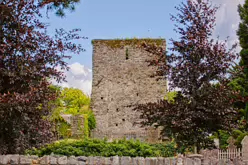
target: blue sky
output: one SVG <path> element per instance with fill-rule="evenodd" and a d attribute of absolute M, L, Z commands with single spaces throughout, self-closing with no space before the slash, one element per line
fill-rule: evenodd
<path fill-rule="evenodd" d="M 82 30 L 82 35 L 83 35 L 89 38 L 81 43 L 83 44 L 83 47 L 87 50 L 79 56 L 74 56 L 68 63 L 79 62 L 90 68 L 92 67 L 92 63 L 91 59 L 92 55 L 91 39 L 98 39 L 129 38 L 135 37 L 140 38 L 149 37 L 156 38 L 160 37 L 168 39 L 175 35 L 173 31 L 173 25 L 170 20 L 169 13 L 175 13 L 174 6 L 180 3 L 180 0 L 158 0 L 154 1 L 150 0 L 107 0 L 103 1 L 99 0 L 81 0 L 80 4 L 76 6 L 76 12 L 67 12 L 66 18 L 62 19 L 50 14 L 50 18 L 49 22 L 51 23 L 50 31 L 51 33 L 55 30 L 53 29 L 62 27 L 66 29 L 81 28 Z"/>
<path fill-rule="evenodd" d="M 68 82 L 61 85 L 63 86 L 80 88 L 90 95 L 91 87 L 91 76 L 92 62 L 92 49 L 91 40 L 96 39 L 133 38 L 131 37 L 144 38 L 148 37 L 153 38 L 165 38 L 167 41 L 171 38 L 177 38 L 176 34 L 173 30 L 173 23 L 170 19 L 170 14 L 174 14 L 177 12 L 174 7 L 181 3 L 183 0 L 103 0 L 82 0 L 76 7 L 76 12 L 66 12 L 66 17 L 62 19 L 52 14 L 49 15 L 50 19 L 46 21 L 50 22 L 49 33 L 53 33 L 55 28 L 63 28 L 67 30 L 78 28 L 82 29 L 81 35 L 89 38 L 80 42 L 86 51 L 79 55 L 74 55 L 71 60 L 68 61 L 72 69 L 71 73 L 66 73 Z M 237 12 L 237 6 L 239 3 L 243 3 L 243 0 L 212 0 L 213 4 L 222 5 L 217 14 L 217 26 L 214 32 L 214 37 L 220 36 L 223 40 L 225 36 L 230 36 L 229 41 L 230 44 L 237 41 L 236 31 L 239 19 Z"/>

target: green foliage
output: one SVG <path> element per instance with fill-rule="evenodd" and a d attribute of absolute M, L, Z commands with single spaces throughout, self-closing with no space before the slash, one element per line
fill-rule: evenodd
<path fill-rule="evenodd" d="M 64 120 L 60 115 L 60 114 L 63 110 L 63 105 L 60 98 L 57 96 L 59 96 L 61 91 L 61 87 L 54 85 L 50 85 L 50 89 L 56 93 L 57 99 L 53 100 L 52 99 L 49 103 L 49 108 L 52 109 L 52 112 L 50 116 L 49 115 L 49 120 L 52 121 L 64 121 Z"/>
<path fill-rule="evenodd" d="M 245 115 L 244 113 L 244 118 L 246 121 L 247 123 L 248 119 L 248 103 L 247 101 L 245 107 L 244 111 Z"/>
<path fill-rule="evenodd" d="M 177 92 L 175 91 L 171 91 L 173 92 L 167 92 L 167 93 L 164 99 L 168 101 L 168 102 L 173 104 L 174 103 L 175 103 L 174 97 L 175 98 L 177 94 Z"/>
<path fill-rule="evenodd" d="M 64 88 L 61 93 L 60 97 L 64 105 L 65 109 L 64 108 L 64 113 L 68 114 L 72 114 L 75 115 L 80 114 L 82 109 L 87 108 L 90 104 L 90 98 L 83 93 L 80 89 L 72 88 Z"/>
<path fill-rule="evenodd" d="M 248 132 L 245 132 L 241 134 L 234 140 L 236 140 L 235 145 L 240 148 L 242 147 L 242 144 L 241 143 L 243 139 L 247 134 L 248 136 Z"/>
<path fill-rule="evenodd" d="M 41 7 L 46 6 L 48 11 L 50 10 L 51 11 L 55 10 L 55 14 L 60 17 L 64 17 L 65 15 L 65 10 L 67 10 L 71 11 L 71 12 L 75 10 L 75 4 L 79 3 L 81 1 L 79 0 L 40 0 L 40 5 Z"/>
<path fill-rule="evenodd" d="M 211 137 L 212 139 L 217 138 L 219 139 L 219 144 L 221 149 L 226 149 L 228 146 L 227 139 L 228 141 L 228 138 L 232 135 L 228 132 L 223 130 L 219 130 L 218 133 L 216 133 Z"/>
<path fill-rule="evenodd" d="M 117 155 L 120 156 L 128 156 L 135 157 L 139 156 L 144 157 L 156 157 L 160 156 L 165 157 L 171 157 L 175 155 L 178 151 L 176 147 L 175 143 L 159 144 L 149 144 L 138 141 L 130 140 L 121 140 L 112 142 L 108 142 L 105 140 L 87 139 L 82 140 L 66 140 L 58 141 L 54 143 L 47 145 L 39 149 L 35 149 L 26 151 L 26 154 L 42 156 L 46 155 L 50 155 L 52 152 L 56 155 L 75 156 L 101 156 L 108 157 Z"/>
<path fill-rule="evenodd" d="M 232 135 L 235 140 L 237 138 L 242 134 L 244 133 L 240 130 L 236 129 L 232 131 Z"/>
<path fill-rule="evenodd" d="M 219 131 L 220 136 L 219 134 L 220 137 L 219 140 L 220 138 L 220 148 L 224 148 L 223 149 L 228 147 L 228 145 L 227 141 L 230 136 L 230 134 L 226 131 Z"/>
<path fill-rule="evenodd" d="M 243 5 L 239 5 L 238 8 L 240 19 L 239 27 L 237 31 L 237 34 L 239 38 L 239 42 L 242 49 L 240 53 L 240 60 L 239 65 L 235 67 L 236 74 L 233 74 L 233 79 L 231 83 L 231 86 L 238 92 L 240 96 L 239 98 L 241 98 L 240 101 L 235 102 L 234 106 L 240 108 L 242 113 L 241 122 L 241 127 L 248 131 L 248 34 L 247 36 L 248 26 L 248 0 L 245 0 L 245 2 Z"/>
<path fill-rule="evenodd" d="M 66 122 L 64 121 L 62 121 L 58 123 L 57 128 L 58 131 L 60 136 L 64 138 L 69 138 L 71 135 L 71 129 L 70 131 L 71 126 Z"/>
<path fill-rule="evenodd" d="M 92 110 L 88 109 L 90 108 L 86 106 L 85 107 L 81 109 L 80 113 L 84 115 L 87 115 L 88 125 L 89 131 L 95 128 L 96 128 L 96 121 L 95 116 Z"/>
<path fill-rule="evenodd" d="M 245 132 L 244 130 L 244 132 L 240 130 L 237 129 L 232 131 L 232 135 L 235 140 L 235 145 L 240 148 L 242 147 L 241 143 L 243 139 L 247 134 L 248 136 L 248 132 Z"/>
<path fill-rule="evenodd" d="M 106 40 L 92 40 L 92 44 L 96 44 L 99 43 L 103 44 L 113 49 L 119 48 L 123 48 L 125 46 L 135 46 L 139 47 L 143 44 L 153 45 L 160 46 L 164 46 L 165 42 L 165 40 L 163 39 L 156 39 L 146 38 L 142 39 L 134 38 L 128 38 L 126 39 L 122 39 Z"/>
<path fill-rule="evenodd" d="M 230 87 L 234 90 L 238 92 L 240 94 L 237 96 L 241 97 L 240 96 L 244 98 L 247 97 L 248 97 L 248 77 L 245 76 L 245 74 L 241 72 L 241 73 L 238 74 L 238 76 L 234 76 L 234 77 L 229 84 Z M 247 105 L 246 105 L 248 102 L 246 103 L 241 99 L 242 100 L 237 99 L 239 100 L 234 103 L 234 106 L 242 110 L 244 110 Z M 240 71 L 236 68 L 239 66 L 236 66 L 233 71 L 237 73 L 238 72 Z M 247 120 L 247 117 L 244 116 L 247 115 L 248 111 L 241 116 L 245 117 L 245 120 Z M 238 97 L 236 96 L 235 96 L 233 97 Z"/>
<path fill-rule="evenodd" d="M 63 107 L 64 107 L 63 113 L 67 114 L 78 115 L 87 115 L 88 117 L 88 125 L 90 131 L 96 127 L 96 122 L 95 117 L 92 111 L 89 106 L 90 106 L 90 98 L 84 94 L 81 90 L 73 88 L 64 88 L 61 93 L 61 95 L 60 97 L 64 105 Z"/>
<path fill-rule="evenodd" d="M 83 132 L 87 134 L 84 136 L 88 137 L 90 133 L 90 130 L 94 129 L 96 126 L 96 122 L 95 117 L 93 112 L 90 108 L 90 98 L 83 93 L 80 89 L 72 88 L 65 88 L 62 90 L 61 88 L 54 86 L 50 87 L 58 93 L 58 97 L 55 101 L 51 102 L 51 106 L 53 106 L 53 112 L 50 117 L 50 120 L 54 121 L 56 125 L 56 130 L 58 130 L 60 135 L 65 138 L 69 137 L 66 135 L 70 135 L 70 131 L 67 129 L 71 126 L 68 125 L 68 123 L 66 127 L 66 121 L 61 117 L 61 113 L 62 114 L 83 115 L 84 117 L 84 122 L 85 120 L 84 127 L 87 129 L 82 130 Z"/>
<path fill-rule="evenodd" d="M 221 150 L 222 149 L 226 149 L 228 146 L 228 142 L 227 142 L 229 138 L 230 137 L 232 136 L 235 140 L 235 145 L 240 148 L 242 147 L 241 143 L 243 139 L 247 134 L 248 136 L 248 132 L 239 130 L 240 129 L 235 129 L 233 130 L 232 131 L 232 132 L 225 131 L 223 130 L 219 130 L 217 135 L 217 133 L 212 136 L 212 138 L 218 138 L 219 140 Z"/>
<path fill-rule="evenodd" d="M 89 133 L 90 129 L 89 131 L 89 126 L 88 121 L 89 123 L 88 116 L 87 114 L 84 114 L 84 138 L 89 138 Z"/>

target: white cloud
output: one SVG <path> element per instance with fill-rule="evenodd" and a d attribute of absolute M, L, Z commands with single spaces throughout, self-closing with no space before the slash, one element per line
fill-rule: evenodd
<path fill-rule="evenodd" d="M 240 20 L 238 12 L 238 5 L 244 3 L 244 0 L 212 0 L 213 4 L 220 6 L 220 7 L 216 15 L 217 19 L 216 20 L 216 27 L 214 33 L 213 32 L 214 37 L 220 36 L 219 37 L 224 40 L 228 37 L 228 45 L 229 49 L 235 42 L 238 42 L 238 38 L 236 34 L 237 28 L 238 30 L 238 25 Z M 238 52 L 240 51 L 240 47 L 239 47 L 235 50 Z"/>
<path fill-rule="evenodd" d="M 87 95 L 89 96 L 91 95 L 92 83 L 92 70 L 77 62 L 73 63 L 74 64 L 69 65 L 70 69 L 69 71 L 65 71 L 64 73 L 66 76 L 66 81 L 68 82 L 63 82 L 59 84 L 54 81 L 51 82 L 54 84 L 59 85 L 63 87 L 72 87 L 80 89 Z"/>
<path fill-rule="evenodd" d="M 224 41 L 228 36 L 227 48 L 231 48 L 232 45 L 239 42 L 238 37 L 236 34 L 236 32 L 238 28 L 239 22 L 240 20 L 238 10 L 238 5 L 240 4 L 244 4 L 244 0 L 212 0 L 212 3 L 220 7 L 217 12 L 216 15 L 216 25 L 215 29 L 213 33 L 213 38 L 215 38 L 220 37 L 220 41 Z M 238 52 L 242 49 L 238 46 L 236 49 L 236 52 Z M 176 87 L 175 91 L 180 91 L 180 89 Z M 169 90 L 169 84 L 167 84 L 168 88 Z"/>
<path fill-rule="evenodd" d="M 73 75 L 77 76 L 81 76 L 82 75 L 87 76 L 88 73 L 92 71 L 91 70 L 84 67 L 86 66 L 82 65 L 81 64 L 76 62 L 77 63 L 73 63 L 70 67 L 70 71 Z"/>
<path fill-rule="evenodd" d="M 215 38 L 219 36 L 221 40 L 225 40 L 227 36 L 228 38 L 229 36 L 228 43 L 228 47 L 230 48 L 233 43 L 238 42 L 238 38 L 236 34 L 239 22 L 239 16 L 237 10 L 238 3 L 239 4 L 243 4 L 245 0 L 212 0 L 213 4 L 220 6 L 216 16 L 217 17 L 216 22 L 216 26 L 215 30 L 213 34 Z M 83 65 L 77 62 L 70 65 L 68 66 L 71 68 L 69 71 L 65 72 L 67 82 L 64 82 L 60 84 L 63 87 L 73 87 L 81 89 L 84 93 L 90 96 L 91 92 L 92 85 L 92 70 L 87 68 Z M 237 52 L 239 52 L 241 47 L 237 47 Z"/>

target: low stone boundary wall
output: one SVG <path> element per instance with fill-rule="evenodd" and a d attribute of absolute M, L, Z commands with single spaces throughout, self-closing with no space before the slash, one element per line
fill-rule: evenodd
<path fill-rule="evenodd" d="M 68 157 L 64 156 L 46 156 L 42 157 L 34 156 L 12 155 L 0 155 L 0 165 L 248 165 L 248 163 L 242 161 L 237 159 L 232 161 L 228 161 L 213 159 L 204 159 L 202 160 L 198 158 L 185 158 L 187 157 L 181 158 L 147 158 L 137 157 L 133 158 L 129 157 L 120 157 L 116 156 L 112 157 L 86 157 L 82 156 L 76 157 L 72 156 Z"/>

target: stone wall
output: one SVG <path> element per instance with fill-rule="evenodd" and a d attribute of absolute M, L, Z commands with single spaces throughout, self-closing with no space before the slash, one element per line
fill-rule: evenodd
<path fill-rule="evenodd" d="M 229 159 L 228 161 L 211 159 L 187 158 L 155 158 L 157 157 L 152 158 L 134 157 L 136 158 L 126 157 L 120 157 L 116 156 L 112 157 L 85 157 L 81 156 L 77 157 L 71 156 L 72 157 L 60 156 L 45 156 L 40 158 L 37 156 L 33 156 L 11 155 L 0 155 L 0 165 L 248 165 L 248 163 L 242 162 L 241 160 L 237 159 L 230 161 Z"/>
<path fill-rule="evenodd" d="M 63 118 L 67 123 L 71 125 L 71 134 L 73 138 L 81 138 L 83 135 L 84 123 L 84 119 L 83 115 L 77 115 L 65 114 L 61 114 L 61 118 L 62 116 Z"/>
<path fill-rule="evenodd" d="M 146 128 L 142 128 L 136 123 L 140 123 L 139 113 L 132 111 L 133 107 L 127 107 L 127 106 L 139 103 L 154 102 L 164 97 L 166 92 L 166 81 L 162 80 L 157 81 L 156 78 L 150 76 L 155 72 L 156 67 L 149 66 L 147 60 L 153 59 L 155 55 L 148 52 L 140 48 L 137 48 L 137 43 L 142 43 L 137 38 L 134 43 L 132 40 L 93 40 L 93 79 L 91 100 L 92 98 L 91 106 L 96 116 L 97 128 L 94 134 L 96 138 L 106 136 L 109 138 L 127 137 L 126 136 L 134 133 L 133 138 L 138 137 L 146 132 Z M 160 46 L 165 49 L 165 40 L 157 39 L 151 39 L 148 41 L 156 43 L 160 41 Z M 115 41 L 117 46 L 110 46 L 109 43 L 115 44 Z"/>

